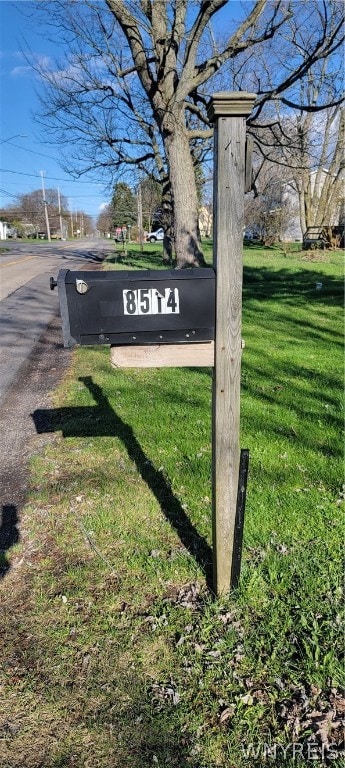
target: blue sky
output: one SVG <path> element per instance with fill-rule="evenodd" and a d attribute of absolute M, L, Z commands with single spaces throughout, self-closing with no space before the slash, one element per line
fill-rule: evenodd
<path fill-rule="evenodd" d="M 59 163 L 62 148 L 45 139 L 42 130 L 34 118 L 35 112 L 39 113 L 39 101 L 36 90 L 39 85 L 38 77 L 31 68 L 25 56 L 25 52 L 33 55 L 37 60 L 46 59 L 48 66 L 55 57 L 61 58 L 61 50 L 49 39 L 51 30 L 43 26 L 35 11 L 35 3 L 30 0 L 0 0 L 0 76 L 1 80 L 0 97 L 0 206 L 8 206 L 17 194 L 26 193 L 41 188 L 41 171 L 44 171 L 45 188 L 59 188 L 61 193 L 68 198 L 70 211 L 76 212 L 81 210 L 96 218 L 101 209 L 109 200 L 110 194 L 100 177 L 99 184 L 83 175 L 80 181 L 75 181 L 64 171 Z M 242 14 L 241 5 L 237 0 L 233 0 L 231 4 L 226 7 L 217 18 L 216 31 L 222 33 L 222 23 L 227 22 L 226 27 L 230 18 L 239 18 Z"/>
<path fill-rule="evenodd" d="M 38 28 L 33 15 L 27 13 L 33 10 L 33 4 L 27 0 L 12 2 L 8 0 L 0 0 L 0 75 L 1 79 L 0 98 L 0 206 L 6 206 L 14 200 L 13 195 L 30 192 L 41 187 L 41 170 L 45 172 L 45 188 L 58 188 L 68 198 L 70 209 L 74 211 L 81 210 L 93 216 L 97 216 L 103 203 L 109 201 L 109 193 L 104 193 L 103 185 L 84 179 L 75 183 L 61 168 L 58 161 L 60 149 L 45 142 L 34 119 L 35 110 L 38 111 L 38 100 L 35 90 L 37 84 L 35 75 L 30 68 L 22 52 L 28 48 L 37 56 L 54 56 L 54 47 L 44 34 L 42 27 Z M 20 10 L 26 11 L 24 16 Z"/>

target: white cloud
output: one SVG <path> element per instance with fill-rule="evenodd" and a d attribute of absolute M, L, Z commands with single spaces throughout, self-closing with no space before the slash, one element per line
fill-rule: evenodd
<path fill-rule="evenodd" d="M 52 63 L 52 59 L 48 56 L 40 54 L 28 54 L 27 60 L 23 53 L 18 51 L 13 54 L 15 58 L 23 60 L 28 62 L 32 61 L 32 64 L 28 63 L 16 66 L 10 71 L 10 75 L 13 77 L 23 76 L 33 72 L 37 66 L 38 69 L 49 69 Z"/>
<path fill-rule="evenodd" d="M 53 61 L 50 56 L 38 54 L 34 54 L 33 60 L 39 68 L 46 69 L 50 69 L 53 63 Z"/>
<path fill-rule="evenodd" d="M 22 65 L 24 66 L 18 66 L 12 69 L 10 72 L 11 77 L 16 77 L 28 74 L 33 70 L 30 66 L 26 66 Z"/>

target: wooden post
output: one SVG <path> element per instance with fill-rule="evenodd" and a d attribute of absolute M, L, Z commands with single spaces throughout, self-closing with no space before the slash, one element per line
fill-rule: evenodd
<path fill-rule="evenodd" d="M 217 595 L 229 592 L 234 552 L 234 540 L 239 471 L 240 447 L 239 443 L 240 415 L 241 329 L 242 301 L 242 257 L 243 243 L 246 119 L 254 106 L 255 94 L 243 92 L 221 92 L 213 95 L 208 108 L 209 118 L 215 122 L 214 137 L 214 266 L 216 273 L 216 318 L 215 359 L 213 389 L 213 513 L 214 590 Z"/>

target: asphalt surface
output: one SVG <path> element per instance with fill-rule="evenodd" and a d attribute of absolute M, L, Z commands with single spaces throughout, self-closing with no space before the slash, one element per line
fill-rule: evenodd
<path fill-rule="evenodd" d="M 0 403 L 3 403 L 11 387 L 15 388 L 21 367 L 44 332 L 50 319 L 58 314 L 58 299 L 57 292 L 52 292 L 47 283 L 47 275 L 43 274 L 36 277 L 1 302 L 0 307 L 1 312 L 0 323 L 1 336 L 0 357 Z"/>
<path fill-rule="evenodd" d="M 61 321 L 58 315 L 58 291 L 51 291 L 49 285 L 49 275 L 57 276 L 57 267 L 80 269 L 98 269 L 107 249 L 103 242 L 91 250 L 88 243 L 84 247 L 69 253 L 65 251 L 57 260 L 57 249 L 53 250 L 51 262 L 47 260 L 39 273 L 30 278 L 30 271 L 23 273 L 24 266 L 20 257 L 37 271 L 37 262 L 34 257 L 29 263 L 26 251 L 11 249 L 11 257 L 15 254 L 22 272 L 21 285 L 0 302 L 0 436 L 0 502 L 1 506 L 0 537 L 0 578 L 6 575 L 8 568 L 6 553 L 22 536 L 21 510 L 27 498 L 29 476 L 28 467 L 29 458 L 51 439 L 52 435 L 37 435 L 32 415 L 38 408 L 49 407 L 51 394 L 70 364 L 71 351 L 62 347 Z"/>
<path fill-rule="evenodd" d="M 56 241 L 50 244 L 45 242 L 31 243 L 22 243 L 18 241 L 0 241 L 0 302 L 34 278 L 44 273 L 48 276 L 56 270 L 74 265 L 76 269 L 89 262 L 94 263 L 100 260 L 102 252 L 107 249 L 105 241 L 85 239 L 77 242 L 66 242 Z"/>
<path fill-rule="evenodd" d="M 21 367 L 44 331 L 52 317 L 58 314 L 58 298 L 57 291 L 50 291 L 49 276 L 56 276 L 60 268 L 80 269 L 97 268 L 107 251 L 103 241 L 83 241 L 78 247 L 73 243 L 56 243 L 51 246 L 43 244 L 39 246 L 24 244 L 6 243 L 7 252 L 1 256 L 0 271 L 0 405 L 2 405 L 9 390 L 15 383 Z"/>

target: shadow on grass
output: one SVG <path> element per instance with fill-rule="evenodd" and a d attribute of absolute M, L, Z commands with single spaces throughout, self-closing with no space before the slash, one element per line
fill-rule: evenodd
<path fill-rule="evenodd" d="M 162 249 L 153 251 L 127 250 L 127 254 L 123 249 L 114 251 L 111 256 L 108 256 L 107 263 L 112 264 L 119 264 L 125 267 L 130 267 L 144 269 L 164 269 L 172 267 L 168 263 L 164 262 L 162 256 Z"/>
<path fill-rule="evenodd" d="M 19 533 L 17 525 L 18 521 L 17 510 L 16 506 L 12 504 L 5 504 L 2 508 L 2 512 L 0 530 L 0 579 L 4 578 L 10 568 L 10 564 L 7 559 L 6 552 L 19 541 Z"/>
<path fill-rule="evenodd" d="M 244 273 L 243 301 L 254 299 L 263 300 L 276 299 L 284 304 L 295 304 L 308 303 L 322 305 L 343 305 L 344 297 L 343 281 L 341 277 L 337 278 L 326 274 L 322 269 L 322 262 L 313 270 L 300 269 L 299 267 L 274 270 L 268 267 L 257 267 L 244 266 Z M 321 288 L 317 289 L 317 283 L 321 283 Z"/>
<path fill-rule="evenodd" d="M 206 540 L 200 535 L 184 511 L 179 500 L 175 495 L 163 473 L 154 467 L 135 436 L 132 427 L 122 420 L 118 414 L 113 410 L 107 398 L 103 393 L 100 387 L 93 382 L 92 377 L 82 377 L 78 379 L 87 387 L 98 406 L 71 407 L 52 409 L 38 409 L 33 414 L 33 418 L 37 432 L 40 434 L 49 432 L 62 431 L 63 437 L 80 437 L 111 436 L 119 438 L 124 443 L 129 457 L 135 464 L 142 478 L 146 483 L 156 498 L 166 518 L 178 534 L 182 543 L 194 558 L 203 571 L 208 585 L 211 589 L 212 581 L 212 551 Z"/>

